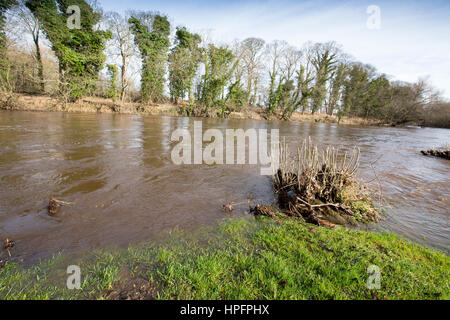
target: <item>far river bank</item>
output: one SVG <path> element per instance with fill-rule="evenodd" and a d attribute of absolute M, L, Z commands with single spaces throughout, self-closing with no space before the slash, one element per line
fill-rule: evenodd
<path fill-rule="evenodd" d="M 177 105 L 170 103 L 154 104 L 144 105 L 140 103 L 136 103 L 128 102 L 121 104 L 108 99 L 96 97 L 89 97 L 83 98 L 76 102 L 63 104 L 59 99 L 44 95 L 34 95 L 18 94 L 13 104 L 13 110 L 22 111 L 35 111 L 79 113 L 95 113 L 118 114 L 152 115 L 169 116 L 183 116 L 180 112 L 183 102 Z M 294 122 L 336 123 L 344 125 L 375 126 L 389 126 L 378 120 L 344 116 L 340 119 L 335 115 L 317 114 L 294 112 L 290 120 L 284 121 L 279 119 L 276 115 L 268 117 L 263 107 L 249 106 L 238 112 L 231 112 L 225 119 L 245 119 L 271 121 Z"/>

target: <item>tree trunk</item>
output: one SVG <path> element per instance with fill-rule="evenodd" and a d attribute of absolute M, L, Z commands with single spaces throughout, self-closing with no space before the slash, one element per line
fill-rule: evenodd
<path fill-rule="evenodd" d="M 38 73 L 40 92 L 43 93 L 45 92 L 45 87 L 44 70 L 41 53 L 39 42 L 39 32 L 34 39 L 36 54 L 36 59 L 37 63 Z"/>
<path fill-rule="evenodd" d="M 122 59 L 121 74 L 121 92 L 120 99 L 122 103 L 124 102 L 126 91 L 127 84 L 126 83 L 126 57 L 123 53 L 122 55 Z"/>

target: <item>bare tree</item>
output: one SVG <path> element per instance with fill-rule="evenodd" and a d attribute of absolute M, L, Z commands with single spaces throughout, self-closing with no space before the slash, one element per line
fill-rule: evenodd
<path fill-rule="evenodd" d="M 286 81 L 292 80 L 294 76 L 300 65 L 303 55 L 302 51 L 292 46 L 287 46 L 282 53 L 282 56 L 280 65 L 282 74 Z"/>
<path fill-rule="evenodd" d="M 260 75 L 260 72 L 262 68 L 262 61 L 264 53 L 264 49 L 265 41 L 261 39 L 257 38 L 246 38 L 242 43 L 242 48 L 243 52 L 242 56 L 242 60 L 245 67 L 247 79 L 247 94 L 249 98 L 248 102 L 250 105 L 254 104 L 256 99 Z"/>
<path fill-rule="evenodd" d="M 416 83 L 408 83 L 397 81 L 392 83 L 391 90 L 393 90 L 393 94 L 387 116 L 389 120 L 393 123 L 401 124 L 409 122 L 423 122 L 420 118 L 425 116 L 429 107 L 439 102 L 440 98 L 440 93 L 430 86 L 426 78 L 418 80 Z"/>
<path fill-rule="evenodd" d="M 241 82 L 244 77 L 246 67 L 244 61 L 244 59 L 241 59 L 239 63 L 236 67 L 235 72 L 234 72 L 232 81 L 236 83 L 241 83 Z M 231 45 L 231 48 L 235 57 L 242 57 L 244 49 L 241 41 L 237 40 L 234 40 Z"/>
<path fill-rule="evenodd" d="M 17 0 L 17 4 L 10 9 L 8 19 L 9 31 L 10 37 L 14 39 L 15 34 L 21 41 L 27 38 L 23 36 L 28 34 L 31 38 L 34 47 L 33 52 L 33 57 L 36 62 L 38 73 L 38 80 L 41 93 L 45 92 L 44 66 L 43 65 L 41 50 L 41 39 L 44 38 L 43 31 L 38 20 L 25 5 L 26 0 Z"/>
<path fill-rule="evenodd" d="M 128 22 L 128 18 L 121 15 L 115 12 L 109 12 L 104 15 L 104 19 L 107 29 L 112 32 L 112 39 L 108 42 L 108 46 L 111 56 L 120 60 L 120 80 L 121 84 L 120 93 L 120 100 L 123 102 L 125 98 L 127 90 L 129 86 L 129 79 L 127 78 L 127 74 L 130 64 L 130 60 L 138 55 L 137 49 L 134 42 L 134 37 L 132 33 Z"/>

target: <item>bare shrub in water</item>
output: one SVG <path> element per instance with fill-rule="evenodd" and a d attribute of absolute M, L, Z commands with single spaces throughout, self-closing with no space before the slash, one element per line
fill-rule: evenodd
<path fill-rule="evenodd" d="M 356 182 L 355 173 L 359 166 L 360 150 L 356 147 L 350 155 L 346 152 L 342 154 L 339 150 L 331 147 L 321 150 L 307 138 L 297 150 L 297 159 L 292 158 L 285 143 L 280 144 L 280 167 L 274 178 L 274 187 L 278 195 L 279 205 L 290 215 L 304 218 L 309 221 L 320 224 L 323 219 L 339 223 L 348 223 L 356 220 L 369 221 L 378 221 L 378 216 L 363 186 Z"/>
<path fill-rule="evenodd" d="M 420 151 L 423 155 L 432 156 L 443 158 L 449 160 L 450 160 L 450 143 L 448 143 L 436 149 L 424 150 Z"/>

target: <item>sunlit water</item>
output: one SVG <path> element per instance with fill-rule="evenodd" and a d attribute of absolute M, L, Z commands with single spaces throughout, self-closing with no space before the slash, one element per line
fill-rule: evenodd
<path fill-rule="evenodd" d="M 259 167 L 244 165 L 188 165 L 178 166 L 172 163 L 170 154 L 174 144 L 170 140 L 172 132 L 179 128 L 193 128 L 194 119 L 170 117 L 150 117 L 90 114 L 0 112 L 0 239 L 9 238 L 16 240 L 15 258 L 30 260 L 46 257 L 60 251 L 70 254 L 77 254 L 113 245 L 126 245 L 157 238 L 176 227 L 191 231 L 200 226 L 215 224 L 228 216 L 220 209 L 224 203 L 245 201 L 249 195 L 261 202 L 270 203 L 275 200 L 270 177 L 260 176 Z M 377 228 L 391 231 L 423 244 L 450 252 L 450 161 L 421 155 L 420 150 L 442 145 L 450 141 L 450 130 L 423 128 L 367 128 L 340 126 L 328 124 L 273 122 L 246 120 L 224 120 L 196 119 L 203 122 L 203 129 L 216 128 L 223 130 L 227 128 L 280 128 L 280 136 L 292 145 L 309 136 L 319 145 L 333 145 L 349 151 L 355 146 L 361 147 L 361 164 L 359 175 L 374 186 L 381 184 L 384 199 L 390 206 L 385 217 Z M 46 206 L 51 196 L 73 204 L 65 207 L 54 217 L 48 216 Z M 234 211 L 233 216 L 245 216 L 245 205 Z"/>

